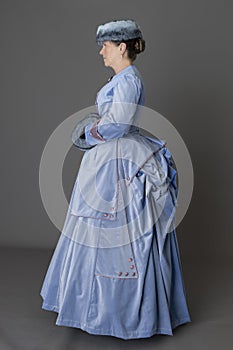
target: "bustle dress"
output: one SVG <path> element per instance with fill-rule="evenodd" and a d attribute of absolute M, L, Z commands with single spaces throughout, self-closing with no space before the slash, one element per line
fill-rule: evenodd
<path fill-rule="evenodd" d="M 182 324 L 191 322 L 187 305 L 175 225 L 175 211 L 178 193 L 177 174 L 171 154 L 163 140 L 143 135 L 137 124 L 143 113 L 137 113 L 137 107 L 144 104 L 144 86 L 140 73 L 134 65 L 130 65 L 114 76 L 97 94 L 96 103 L 101 119 L 96 123 L 87 125 L 85 129 L 86 141 L 93 147 L 84 153 L 71 196 L 68 210 L 62 231 L 48 268 L 41 290 L 42 308 L 58 313 L 55 325 L 79 328 L 92 334 L 107 335 L 126 339 L 150 337 L 155 334 L 173 335 L 173 329 Z"/>

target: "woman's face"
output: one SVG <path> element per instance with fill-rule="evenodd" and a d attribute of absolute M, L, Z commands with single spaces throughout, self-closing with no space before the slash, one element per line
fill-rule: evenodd
<path fill-rule="evenodd" d="M 103 56 L 104 63 L 106 67 L 111 67 L 113 68 L 118 64 L 122 57 L 122 50 L 121 45 L 117 46 L 113 42 L 109 41 L 105 41 L 104 40 L 103 45 L 99 53 L 99 54 Z"/>

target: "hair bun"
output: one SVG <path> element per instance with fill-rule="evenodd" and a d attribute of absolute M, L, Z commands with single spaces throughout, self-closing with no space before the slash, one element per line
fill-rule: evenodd
<path fill-rule="evenodd" d="M 143 52 L 145 49 L 145 40 L 144 40 L 140 38 L 138 38 L 135 44 L 135 51 L 137 54 Z"/>

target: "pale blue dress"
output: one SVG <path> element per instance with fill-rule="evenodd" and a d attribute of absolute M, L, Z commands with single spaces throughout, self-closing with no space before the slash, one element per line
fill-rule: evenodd
<path fill-rule="evenodd" d="M 150 337 L 155 334 L 163 334 L 172 335 L 174 327 L 191 321 L 187 305 L 175 228 L 175 212 L 178 190 L 176 180 L 176 172 L 171 155 L 164 141 L 142 135 L 138 127 L 138 121 L 142 117 L 138 107 L 144 104 L 144 87 L 140 74 L 135 66 L 131 64 L 113 77 L 98 93 L 96 102 L 101 119 L 98 124 L 94 123 L 86 127 L 85 132 L 87 142 L 94 147 L 84 154 L 71 196 L 69 207 L 62 232 L 45 277 L 41 292 L 43 300 L 42 308 L 59 313 L 55 323 L 60 326 L 76 327 L 93 334 L 107 335 L 126 339 Z"/>

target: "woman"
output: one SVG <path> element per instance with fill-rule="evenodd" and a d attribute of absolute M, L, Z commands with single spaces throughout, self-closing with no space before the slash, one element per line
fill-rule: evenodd
<path fill-rule="evenodd" d="M 90 124 L 90 119 L 86 118 L 87 125 L 81 123 L 86 136 L 75 141 L 77 146 L 81 142 L 86 148 L 72 193 L 69 207 L 63 229 L 44 281 L 41 293 L 44 309 L 58 312 L 56 325 L 76 327 L 93 334 L 109 335 L 125 339 L 150 337 L 154 334 L 163 334 L 172 335 L 174 327 L 191 321 L 186 302 L 174 222 L 177 193 L 176 174 L 171 155 L 164 142 L 141 134 L 138 125 L 138 120 L 143 111 L 140 107 L 144 104 L 144 88 L 141 76 L 133 63 L 138 53 L 144 51 L 145 45 L 140 28 L 133 20 L 123 20 L 106 23 L 98 27 L 96 39 L 102 46 L 100 51 L 106 67 L 111 67 L 115 73 L 111 80 L 99 91 L 96 101 L 98 115 Z"/>

